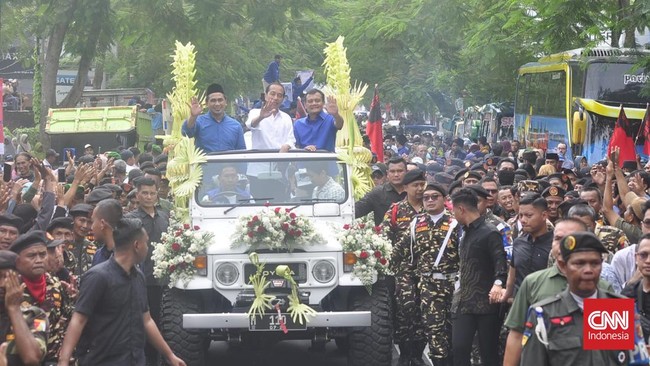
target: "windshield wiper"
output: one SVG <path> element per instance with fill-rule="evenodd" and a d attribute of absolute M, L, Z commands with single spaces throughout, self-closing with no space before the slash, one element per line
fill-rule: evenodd
<path fill-rule="evenodd" d="M 269 197 L 263 198 L 265 197 L 260 198 L 256 198 L 252 197 L 253 198 L 242 199 L 238 200 L 236 204 L 231 207 L 230 207 L 223 212 L 224 215 L 228 213 L 234 209 L 238 207 L 240 207 L 245 203 L 250 203 L 252 199 L 253 201 L 262 200 L 269 200 L 273 199 L 273 197 Z"/>

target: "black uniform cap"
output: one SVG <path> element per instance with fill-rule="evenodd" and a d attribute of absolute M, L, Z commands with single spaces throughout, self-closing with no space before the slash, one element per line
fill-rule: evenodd
<path fill-rule="evenodd" d="M 550 153 L 546 153 L 545 158 L 551 160 L 555 160 L 559 161 L 559 155 L 557 153 L 551 152 Z"/>
<path fill-rule="evenodd" d="M 607 253 L 607 250 L 595 234 L 588 232 L 577 232 L 566 236 L 562 239 L 560 247 L 562 257 L 566 262 L 572 253 L 590 251 L 595 251 L 601 253 Z"/>
<path fill-rule="evenodd" d="M 15 269 L 15 265 L 17 257 L 18 257 L 17 254 L 9 250 L 0 250 L 0 269 Z"/>
<path fill-rule="evenodd" d="M 439 192 L 441 195 L 446 196 L 447 196 L 447 192 L 445 188 L 441 185 L 436 183 L 428 183 L 425 189 L 425 191 L 431 190 L 435 190 Z"/>
<path fill-rule="evenodd" d="M 60 217 L 53 219 L 48 226 L 46 230 L 46 231 L 51 233 L 51 232 L 57 228 L 65 228 L 71 230 L 73 230 L 74 225 L 73 220 L 69 217 Z"/>
<path fill-rule="evenodd" d="M 18 254 L 25 249 L 33 246 L 40 245 L 46 246 L 47 240 L 44 232 L 40 230 L 35 230 L 24 234 L 20 235 L 11 245 L 9 249 L 13 252 Z"/>
<path fill-rule="evenodd" d="M 418 169 L 414 169 L 409 171 L 404 175 L 404 177 L 402 181 L 402 185 L 406 185 L 413 182 L 418 181 L 426 181 L 425 173 L 422 170 Z"/>
<path fill-rule="evenodd" d="M 90 192 L 85 199 L 85 203 L 95 205 L 101 201 L 107 199 L 114 198 L 113 191 L 109 188 L 98 187 Z"/>
<path fill-rule="evenodd" d="M 479 197 L 486 198 L 490 197 L 490 193 L 481 186 L 477 184 L 473 184 L 465 187 L 466 188 L 468 188 L 474 191 Z"/>
<path fill-rule="evenodd" d="M 542 193 L 542 197 L 546 198 L 550 196 L 564 198 L 566 192 L 563 188 L 554 186 L 553 186 L 546 188 Z"/>
<path fill-rule="evenodd" d="M 93 206 L 89 205 L 91 204 L 89 204 L 83 203 L 75 205 L 71 210 L 70 208 L 69 214 L 74 217 L 79 216 L 88 216 L 92 213 L 93 209 Z"/>
<path fill-rule="evenodd" d="M 12 214 L 2 214 L 4 215 L 0 215 L 0 226 L 11 226 L 16 228 L 19 230 L 22 228 L 23 224 L 23 220 L 19 217 Z"/>

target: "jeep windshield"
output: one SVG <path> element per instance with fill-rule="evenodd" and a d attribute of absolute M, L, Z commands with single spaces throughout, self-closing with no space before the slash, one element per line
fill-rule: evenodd
<path fill-rule="evenodd" d="M 263 205 L 268 202 L 274 205 L 307 205 L 326 202 L 343 203 L 347 200 L 348 192 L 346 171 L 344 165 L 331 158 L 325 159 L 316 157 L 312 159 L 252 159 L 245 162 L 238 160 L 229 161 L 225 160 L 211 161 L 203 164 L 203 176 L 202 181 L 196 192 L 196 202 L 201 206 L 207 207 L 218 206 L 242 206 L 251 205 L 256 206 Z"/>

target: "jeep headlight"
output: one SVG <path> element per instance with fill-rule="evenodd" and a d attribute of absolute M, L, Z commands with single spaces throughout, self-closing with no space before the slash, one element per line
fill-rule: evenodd
<path fill-rule="evenodd" d="M 321 283 L 325 283 L 330 282 L 334 278 L 335 274 L 335 269 L 334 265 L 330 262 L 325 260 L 322 260 L 317 262 L 312 268 L 312 275 L 317 281 Z"/>
<path fill-rule="evenodd" d="M 239 276 L 239 272 L 237 268 L 234 264 L 227 262 L 218 265 L 215 271 L 215 277 L 218 282 L 223 285 L 228 286 L 233 285 L 237 281 Z"/>

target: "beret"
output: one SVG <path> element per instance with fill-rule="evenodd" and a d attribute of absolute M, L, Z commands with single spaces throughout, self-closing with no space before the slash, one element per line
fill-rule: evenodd
<path fill-rule="evenodd" d="M 93 210 L 93 206 L 89 204 L 83 203 L 81 203 L 76 205 L 69 210 L 69 214 L 74 217 L 77 216 L 87 216 L 91 214 Z"/>
<path fill-rule="evenodd" d="M 20 230 L 24 224 L 22 219 L 19 217 L 12 214 L 2 214 L 4 215 L 0 215 L 0 226 L 11 226 L 16 228 Z"/>
<path fill-rule="evenodd" d="M 486 173 L 486 170 L 483 165 L 484 164 L 478 163 L 471 165 L 470 170 L 473 171 L 482 171 Z"/>
<path fill-rule="evenodd" d="M 538 181 L 532 180 L 524 180 L 519 182 L 517 188 L 520 193 L 527 192 L 532 192 L 539 193 L 539 189 L 540 185 Z"/>
<path fill-rule="evenodd" d="M 557 153 L 549 152 L 548 154 L 547 152 L 545 158 L 551 160 L 558 160 L 559 162 L 559 155 Z"/>
<path fill-rule="evenodd" d="M 71 230 L 73 230 L 74 225 L 73 220 L 69 217 L 60 217 L 53 219 L 47 227 L 46 232 L 50 232 L 57 228 L 65 228 Z"/>
<path fill-rule="evenodd" d="M 498 165 L 499 159 L 498 157 L 492 156 L 494 157 L 489 157 L 485 159 L 485 164 L 487 164 L 489 166 L 494 166 Z"/>
<path fill-rule="evenodd" d="M 566 261 L 572 253 L 590 251 L 595 251 L 601 253 L 607 253 L 608 251 L 596 235 L 590 232 L 577 232 L 566 236 L 562 239 L 560 247 L 561 254 L 564 260 Z"/>
<path fill-rule="evenodd" d="M 476 171 L 466 171 L 460 178 L 463 180 L 470 178 L 474 178 L 478 180 L 481 180 L 483 177 Z M 458 175 L 457 178 L 455 179 L 458 179 Z"/>
<path fill-rule="evenodd" d="M 542 197 L 546 198 L 550 196 L 564 198 L 566 192 L 563 188 L 554 186 L 553 186 L 546 188 L 542 193 Z"/>
<path fill-rule="evenodd" d="M 430 173 L 438 173 L 443 171 L 443 167 L 440 164 L 436 163 L 429 163 L 428 165 L 427 163 L 426 171 Z"/>
<path fill-rule="evenodd" d="M 425 175 L 423 171 L 419 169 L 415 169 L 408 171 L 404 176 L 404 177 L 402 181 L 402 185 L 404 185 L 417 181 L 426 181 L 426 179 Z"/>
<path fill-rule="evenodd" d="M 476 184 L 472 184 L 465 187 L 466 188 L 468 188 L 474 191 L 479 197 L 486 198 L 490 197 L 490 193 L 481 186 Z"/>
<path fill-rule="evenodd" d="M 48 249 L 55 248 L 63 244 L 65 244 L 65 240 L 59 239 L 55 239 L 57 240 L 49 240 L 46 245 L 46 246 Z"/>
<path fill-rule="evenodd" d="M 449 174 L 441 172 L 434 174 L 434 181 L 440 184 L 447 185 L 451 184 L 454 180 L 453 176 Z"/>
<path fill-rule="evenodd" d="M 35 230 L 24 234 L 20 235 L 11 245 L 9 249 L 15 253 L 19 253 L 24 250 L 32 246 L 41 245 L 46 246 L 47 240 L 44 232 L 40 230 Z"/>
<path fill-rule="evenodd" d="M 441 195 L 446 196 L 447 194 L 447 192 L 445 188 L 441 185 L 436 183 L 428 183 L 425 189 L 425 191 L 432 190 L 438 191 Z"/>
<path fill-rule="evenodd" d="M 100 186 L 92 191 L 86 196 L 85 201 L 86 204 L 96 204 L 103 200 L 107 199 L 114 198 L 112 190 L 108 187 L 104 188 Z M 92 208 L 91 211 L 92 213 Z"/>
<path fill-rule="evenodd" d="M 9 250 L 0 250 L 0 269 L 15 269 L 15 265 L 17 257 L 18 257 L 17 254 Z"/>

